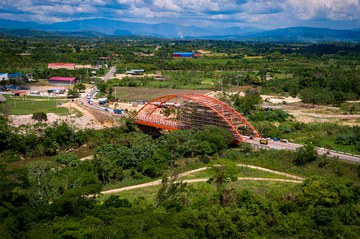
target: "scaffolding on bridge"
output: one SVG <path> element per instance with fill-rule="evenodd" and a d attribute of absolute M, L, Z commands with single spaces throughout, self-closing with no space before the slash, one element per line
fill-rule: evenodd
<path fill-rule="evenodd" d="M 197 128 L 202 128 L 206 125 L 215 125 L 225 129 L 231 132 L 235 142 L 244 142 L 243 136 L 249 136 L 260 137 L 258 133 L 250 123 L 237 111 L 225 103 L 217 99 L 205 95 L 195 94 L 186 94 L 182 95 L 168 95 L 157 98 L 149 102 L 138 111 L 135 117 L 136 123 L 169 130 Z"/>

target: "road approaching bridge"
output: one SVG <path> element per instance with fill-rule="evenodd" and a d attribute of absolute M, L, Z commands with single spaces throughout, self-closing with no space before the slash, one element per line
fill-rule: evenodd
<path fill-rule="evenodd" d="M 245 142 L 249 143 L 255 146 L 256 147 L 267 149 L 284 150 L 295 151 L 299 148 L 303 146 L 304 145 L 293 143 L 286 143 L 278 141 L 270 140 L 268 140 L 268 144 L 266 145 L 260 144 L 260 138 L 256 138 L 252 139 L 245 137 L 246 138 Z M 360 155 L 355 155 L 342 152 L 339 152 L 323 148 L 321 148 L 317 147 L 317 151 L 318 155 L 325 155 L 328 157 L 338 158 L 342 160 L 353 162 L 360 163 Z"/>
<path fill-rule="evenodd" d="M 109 71 L 107 73 L 103 78 L 103 79 L 106 83 L 111 77 L 113 77 L 116 71 L 116 67 L 114 66 L 112 67 L 111 67 Z"/>

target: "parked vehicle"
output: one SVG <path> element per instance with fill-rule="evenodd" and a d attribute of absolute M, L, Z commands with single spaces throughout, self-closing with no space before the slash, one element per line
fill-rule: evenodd
<path fill-rule="evenodd" d="M 123 110 L 119 109 L 115 109 L 112 111 L 116 114 L 122 114 L 123 112 Z"/>
<path fill-rule="evenodd" d="M 266 139 L 260 139 L 260 144 L 267 145 L 268 145 L 268 140 Z"/>

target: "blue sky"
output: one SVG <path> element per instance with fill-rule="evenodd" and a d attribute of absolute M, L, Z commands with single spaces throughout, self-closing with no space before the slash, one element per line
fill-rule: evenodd
<path fill-rule="evenodd" d="M 174 23 L 180 25 L 194 25 L 202 27 L 211 26 L 225 27 L 236 26 L 269 29 L 294 26 L 302 26 L 325 27 L 339 29 L 345 29 L 360 28 L 360 0 L 279 0 L 275 1 L 265 0 L 63 0 L 0 0 L 0 18 L 24 21 L 33 21 L 43 23 L 49 23 L 99 17 L 136 22 L 155 23 Z"/>

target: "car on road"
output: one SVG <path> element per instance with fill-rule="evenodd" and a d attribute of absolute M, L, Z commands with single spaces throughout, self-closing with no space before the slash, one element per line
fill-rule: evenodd
<path fill-rule="evenodd" d="M 123 110 L 119 109 L 115 109 L 112 111 L 116 114 L 122 114 L 123 112 Z"/>
<path fill-rule="evenodd" d="M 268 139 L 260 139 L 260 144 L 267 145 L 268 145 Z"/>

